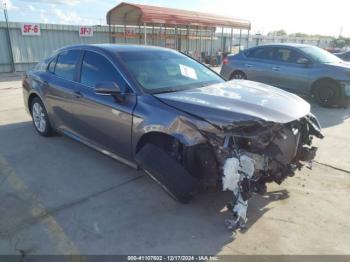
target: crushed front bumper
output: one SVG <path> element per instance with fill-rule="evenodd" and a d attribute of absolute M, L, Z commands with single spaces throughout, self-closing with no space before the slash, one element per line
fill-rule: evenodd
<path fill-rule="evenodd" d="M 312 114 L 310 114 L 302 118 L 286 124 L 270 123 L 265 126 L 245 129 L 249 131 L 231 129 L 231 131 L 226 130 L 226 133 L 222 139 L 216 139 L 209 140 L 216 152 L 217 159 L 221 169 L 223 190 L 229 190 L 233 192 L 233 199 L 227 206 L 232 212 L 232 217 L 226 220 L 226 226 L 232 230 L 240 229 L 244 228 L 247 220 L 246 216 L 248 205 L 248 200 L 253 193 L 264 194 L 266 191 L 266 183 L 273 182 L 280 184 L 288 177 L 294 176 L 295 170 L 300 170 L 303 166 L 312 167 L 312 161 L 315 157 L 317 148 L 312 146 L 313 137 L 323 138 L 318 121 Z"/>

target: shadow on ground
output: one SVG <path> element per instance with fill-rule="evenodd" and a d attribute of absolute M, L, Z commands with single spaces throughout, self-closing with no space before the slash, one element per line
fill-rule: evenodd
<path fill-rule="evenodd" d="M 350 117 L 350 107 L 346 108 L 342 107 L 338 107 L 330 108 L 322 107 L 318 105 L 314 102 L 312 98 L 304 96 L 301 97 L 311 104 L 311 111 L 318 119 L 320 123 L 322 128 L 326 128 L 334 126 L 341 124 L 345 121 Z"/>
<path fill-rule="evenodd" d="M 41 254 L 64 251 L 55 249 L 63 243 L 50 242 L 45 235 L 37 236 L 44 232 L 49 236 L 53 233 L 40 222 L 43 218 L 33 217 L 31 209 L 35 208 L 34 197 L 46 210 L 46 214 L 54 218 L 60 226 L 65 234 L 82 254 L 170 254 L 216 254 L 227 244 L 234 240 L 234 234 L 225 228 L 224 219 L 229 217 L 230 213 L 224 210 L 226 203 L 231 201 L 232 193 L 219 190 L 203 193 L 187 205 L 180 204 L 171 199 L 162 189 L 140 171 L 134 170 L 76 142 L 63 136 L 44 138 L 37 135 L 30 122 L 5 126 L 0 126 L 0 157 L 4 158 L 8 164 L 7 168 L 0 170 L 0 180 L 5 178 L 9 170 L 27 189 L 25 194 L 5 184 L 1 185 L 0 192 L 2 196 L 0 232 L 10 232 L 12 238 L 19 239 L 16 249 L 30 250 L 34 254 Z M 269 203 L 287 198 L 289 192 L 282 190 L 268 193 L 264 196 L 255 195 L 249 202 L 248 229 L 264 214 L 269 211 Z M 3 242 L 7 239 L 0 235 Z M 7 250 L 8 254 L 14 250 Z M 7 252 L 1 249 L 1 253 Z M 4 209 L 9 209 L 6 213 Z"/>

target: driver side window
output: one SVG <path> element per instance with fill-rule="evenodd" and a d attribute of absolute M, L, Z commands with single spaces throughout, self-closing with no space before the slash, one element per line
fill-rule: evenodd
<path fill-rule="evenodd" d="M 117 70 L 114 67 L 109 60 L 108 60 L 103 56 L 97 53 L 90 51 L 85 51 L 82 64 L 80 82 L 84 85 L 93 89 L 94 89 L 97 83 L 106 82 L 115 82 L 121 89 L 125 89 L 125 85 L 124 81 Z"/>
<path fill-rule="evenodd" d="M 274 51 L 273 57 L 275 61 L 287 63 L 298 63 L 298 62 L 301 58 L 305 58 L 303 55 L 296 51 L 292 49 L 286 48 L 276 48 Z"/>

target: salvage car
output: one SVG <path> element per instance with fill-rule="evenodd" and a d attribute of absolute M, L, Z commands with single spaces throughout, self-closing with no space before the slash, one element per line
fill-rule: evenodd
<path fill-rule="evenodd" d="M 268 181 L 280 183 L 315 157 L 316 147 L 311 146 L 313 137 L 323 138 L 318 121 L 310 112 L 310 105 L 298 96 L 265 84 L 244 80 L 227 81 L 218 74 L 190 57 L 173 50 L 157 47 L 118 45 L 79 45 L 62 48 L 27 72 L 23 82 L 23 94 L 25 106 L 32 117 L 35 129 L 41 136 L 50 136 L 56 133 L 62 133 L 134 168 L 140 167 L 175 199 L 185 204 L 196 194 L 207 187 L 218 186 L 233 191 L 233 198 L 229 205 L 233 215 L 226 222 L 230 229 L 242 228 L 246 222 L 247 202 L 253 193 L 265 194 Z"/>
<path fill-rule="evenodd" d="M 227 79 L 247 79 L 275 86 L 288 91 L 312 97 L 319 104 L 326 107 L 333 106 L 348 106 L 350 98 L 350 64 L 343 61 L 336 56 L 318 47 L 304 44 L 268 44 L 247 49 L 235 55 L 230 55 L 225 59 L 220 73 Z"/>

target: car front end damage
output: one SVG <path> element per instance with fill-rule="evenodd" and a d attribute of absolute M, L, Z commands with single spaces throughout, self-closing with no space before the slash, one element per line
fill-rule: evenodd
<path fill-rule="evenodd" d="M 266 191 L 266 183 L 273 182 L 280 184 L 288 177 L 293 176 L 296 170 L 300 170 L 305 165 L 311 168 L 312 161 L 315 156 L 317 148 L 312 146 L 313 137 L 323 138 L 318 121 L 311 113 L 301 118 L 288 123 L 279 123 L 260 121 L 237 122 L 234 124 L 221 127 L 220 132 L 210 132 L 206 131 L 202 132 L 207 139 L 214 152 L 219 169 L 219 175 L 223 190 L 231 190 L 233 193 L 233 199 L 227 206 L 232 212 L 232 217 L 226 220 L 226 226 L 232 230 L 240 229 L 244 228 L 247 220 L 246 213 L 247 215 L 248 200 L 253 193 L 264 194 Z"/>
<path fill-rule="evenodd" d="M 232 200 L 227 206 L 232 212 L 232 217 L 226 221 L 227 227 L 233 230 L 245 227 L 247 216 L 248 199 L 255 193 L 262 194 L 266 193 L 266 183 L 274 182 L 281 184 L 286 178 L 294 175 L 295 171 L 305 166 L 311 167 L 312 161 L 315 157 L 317 148 L 311 145 L 314 137 L 323 138 L 318 121 L 310 112 L 310 104 L 297 96 L 274 87 L 260 83 L 244 80 L 235 80 L 218 84 L 176 92 L 155 95 L 156 100 L 167 106 L 172 115 L 166 118 L 163 129 L 168 135 L 174 138 L 170 144 L 164 152 L 173 156 L 167 160 L 170 165 L 183 165 L 183 174 L 187 172 L 198 180 L 199 189 L 215 186 L 220 186 L 225 190 L 230 190 L 234 193 Z M 167 181 L 180 176 L 172 172 L 175 168 L 166 168 L 159 170 L 158 181 L 166 181 L 163 176 L 169 177 Z M 148 162 L 152 161 L 148 155 L 156 154 L 155 150 L 145 149 L 138 163 L 147 171 Z M 180 185 L 188 183 L 192 184 L 191 191 L 183 193 L 191 196 L 197 186 L 190 179 L 186 180 L 182 175 Z M 172 187 L 170 181 L 166 187 Z M 159 126 L 152 124 L 152 129 Z"/>

